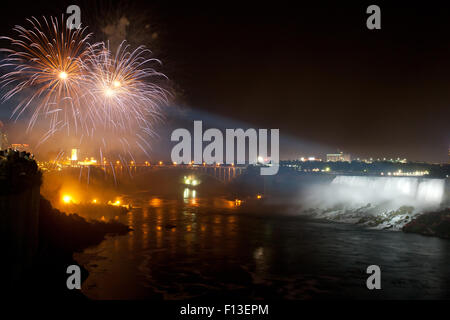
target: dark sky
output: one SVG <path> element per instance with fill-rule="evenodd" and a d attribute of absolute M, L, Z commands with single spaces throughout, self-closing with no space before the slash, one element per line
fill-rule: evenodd
<path fill-rule="evenodd" d="M 282 2 L 240 1 L 168 1 L 160 2 L 137 2 L 130 6 L 141 15 L 139 20 L 149 21 L 158 33 L 157 51 L 164 62 L 164 70 L 175 83 L 180 93 L 177 103 L 192 109 L 244 122 L 257 128 L 279 128 L 282 135 L 317 144 L 324 151 L 334 152 L 338 148 L 357 156 L 390 157 L 405 157 L 412 160 L 447 162 L 450 143 L 449 127 L 450 109 L 450 28 L 449 10 L 440 4 L 429 1 L 417 5 L 396 1 L 396 5 L 361 1 L 344 5 L 339 2 L 311 1 Z M 65 2 L 46 3 L 2 9 L 1 31 L 6 34 L 13 24 L 21 24 L 26 16 L 63 13 Z M 382 12 L 382 30 L 371 31 L 366 28 L 366 7 L 371 4 L 379 4 Z M 92 18 L 91 1 L 70 1 L 71 4 L 80 4 L 83 13 Z M 306 156 L 300 149 L 283 154 Z M 103 2 L 96 10 L 104 6 L 114 7 L 115 2 Z"/>

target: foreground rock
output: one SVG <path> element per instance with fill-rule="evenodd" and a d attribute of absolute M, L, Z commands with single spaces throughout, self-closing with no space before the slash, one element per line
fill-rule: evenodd
<path fill-rule="evenodd" d="M 416 233 L 421 234 L 427 236 L 434 236 L 442 238 L 450 239 L 450 208 L 441 211 L 435 212 L 431 212 L 423 214 L 419 216 L 404 226 L 402 230 L 407 233 Z"/>
<path fill-rule="evenodd" d="M 57 299 L 69 297 L 84 298 L 80 291 L 71 291 L 67 289 L 66 282 L 68 276 L 66 272 L 68 266 L 78 264 L 72 259 L 73 253 L 81 251 L 90 246 L 98 245 L 108 234 L 116 235 L 128 233 L 130 230 L 128 226 L 115 222 L 88 221 L 76 214 L 68 215 L 53 208 L 50 203 L 40 195 L 40 187 L 42 183 L 42 174 L 38 167 L 36 162 L 30 153 L 10 150 L 0 150 L 0 250 L 1 254 L 0 273 L 2 277 L 2 287 L 11 299 Z M 116 209 L 99 207 L 101 215 L 110 210 L 115 214 L 119 214 Z M 87 278 L 87 272 L 83 271 L 82 277 Z"/>
<path fill-rule="evenodd" d="M 76 290 L 68 290 L 66 286 L 67 275 L 66 270 L 69 265 L 79 265 L 73 258 L 73 253 L 82 251 L 88 247 L 97 245 L 104 240 L 106 235 L 119 235 L 129 233 L 130 227 L 117 222 L 88 221 L 76 214 L 72 214 L 68 215 L 52 207 L 49 201 L 41 197 L 39 212 L 39 243 L 38 254 L 32 267 L 25 275 L 19 285 L 11 290 L 12 296 L 29 297 L 35 299 L 85 299 L 81 292 Z M 83 282 L 87 278 L 88 274 L 87 270 L 80 266 L 82 270 L 82 278 Z"/>

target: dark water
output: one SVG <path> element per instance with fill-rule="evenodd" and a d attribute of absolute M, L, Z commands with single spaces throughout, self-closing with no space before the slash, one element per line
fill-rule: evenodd
<path fill-rule="evenodd" d="M 83 292 L 89 297 L 95 299 L 183 299 L 187 298 L 314 299 L 327 298 L 386 299 L 450 299 L 450 241 L 399 232 L 370 230 L 353 225 L 338 224 L 307 220 L 297 215 L 284 214 L 283 209 L 257 205 L 242 206 L 238 207 L 232 202 L 219 198 L 204 199 L 195 197 L 192 192 L 175 199 L 166 199 L 143 195 L 132 197 L 131 202 L 142 206 L 121 219 L 131 225 L 134 231 L 128 235 L 108 238 L 98 246 L 76 255 L 75 259 L 89 270 L 90 275 L 83 285 Z M 369 291 L 366 287 L 366 268 L 373 264 L 380 265 L 382 290 Z"/>

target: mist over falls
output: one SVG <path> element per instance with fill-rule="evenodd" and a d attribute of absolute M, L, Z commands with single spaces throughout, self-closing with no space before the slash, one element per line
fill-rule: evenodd
<path fill-rule="evenodd" d="M 438 179 L 403 177 L 379 177 L 357 176 L 337 176 L 328 184 L 316 185 L 304 191 L 305 212 L 316 217 L 351 223 L 359 223 L 378 228 L 387 228 L 398 229 L 410 221 L 417 214 L 438 209 L 446 200 L 446 179 Z"/>
<path fill-rule="evenodd" d="M 395 205 L 416 205 L 420 207 L 438 206 L 442 200 L 444 192 L 445 180 L 441 179 L 405 178 L 347 176 L 338 176 L 331 182 L 331 188 L 337 193 L 338 197 L 351 203 L 358 204 L 358 202 L 372 202 L 376 203 L 387 202 L 391 202 Z"/>

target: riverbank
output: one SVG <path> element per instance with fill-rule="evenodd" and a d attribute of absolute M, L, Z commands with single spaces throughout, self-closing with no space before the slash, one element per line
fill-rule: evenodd
<path fill-rule="evenodd" d="M 66 214 L 52 207 L 49 201 L 41 196 L 39 210 L 39 240 L 38 253 L 30 270 L 26 270 L 19 284 L 11 288 L 12 296 L 20 297 L 27 296 L 42 299 L 87 299 L 79 290 L 68 290 L 66 286 L 67 275 L 66 270 L 69 265 L 79 265 L 73 258 L 73 254 L 99 244 L 104 240 L 106 235 L 120 235 L 128 233 L 131 229 L 124 224 L 115 221 L 105 222 L 92 220 L 88 221 L 77 214 Z M 82 272 L 82 282 L 86 279 L 90 273 L 80 265 Z"/>

